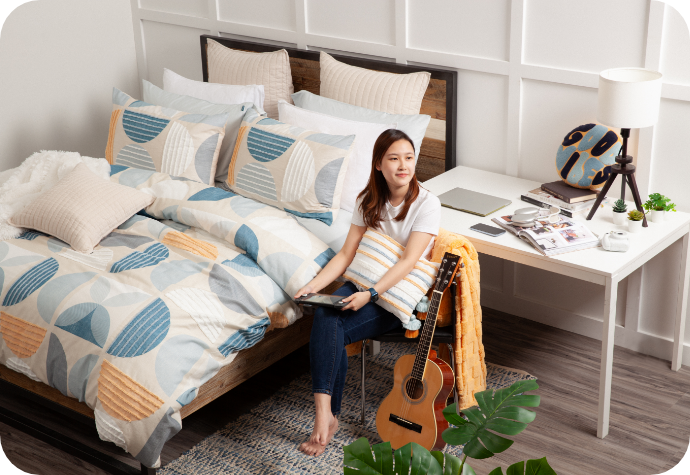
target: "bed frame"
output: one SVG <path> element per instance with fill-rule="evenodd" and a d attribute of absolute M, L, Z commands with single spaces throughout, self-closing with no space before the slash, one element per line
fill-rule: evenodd
<path fill-rule="evenodd" d="M 417 165 L 417 175 L 422 182 L 454 167 L 456 163 L 456 140 L 457 106 L 456 102 L 457 72 L 397 64 L 392 62 L 338 55 L 332 55 L 339 61 L 363 68 L 400 74 L 424 71 L 431 72 L 431 79 L 421 105 L 421 113 L 430 115 L 432 119 L 422 144 Z M 251 348 L 241 351 L 230 365 L 224 367 L 217 375 L 201 386 L 195 400 L 181 409 L 181 417 L 184 418 L 302 346 L 309 341 L 313 315 L 306 315 L 288 328 L 270 330 L 262 341 Z M 128 465 L 110 456 L 56 432 L 28 418 L 0 406 L 0 421 L 111 473 L 132 475 L 139 473 L 151 475 L 157 471 L 142 465 L 140 472 Z M 0 365 L 0 390 L 49 407 L 64 415 L 91 423 L 95 413 L 85 404 L 63 395 L 57 390 Z M 289 54 L 295 92 L 304 89 L 319 95 L 319 52 L 285 48 Z M 203 34 L 200 38 L 204 82 L 208 80 L 206 46 L 208 38 L 213 39 L 230 48 L 255 52 L 275 51 L 283 48 L 272 45 L 237 40 Z"/>

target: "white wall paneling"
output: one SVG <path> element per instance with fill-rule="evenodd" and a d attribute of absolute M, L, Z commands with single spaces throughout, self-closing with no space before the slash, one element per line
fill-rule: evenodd
<path fill-rule="evenodd" d="M 223 21 L 259 26 L 291 31 L 295 31 L 295 0 L 264 0 L 249 2 L 245 0 L 217 0 L 218 18 Z"/>
<path fill-rule="evenodd" d="M 308 33 L 338 38 L 353 39 L 379 44 L 394 45 L 396 40 L 395 30 L 396 26 L 395 0 L 349 0 L 345 2 L 338 0 L 307 0 L 306 24 Z"/>
<path fill-rule="evenodd" d="M 192 78 L 201 78 L 198 34 L 207 33 L 309 49 L 333 51 L 408 63 L 458 70 L 458 162 L 464 165 L 542 181 L 555 180 L 555 152 L 564 135 L 575 126 L 596 120 L 598 73 L 604 69 L 623 66 L 657 68 L 665 74 L 660 119 L 656 126 L 632 131 L 629 149 L 638 167 L 637 179 L 644 199 L 650 190 L 670 195 L 682 211 L 690 211 L 690 196 L 686 186 L 690 168 L 690 34 L 678 12 L 654 0 L 431 0 L 268 0 L 253 3 L 236 0 L 197 0 L 191 1 L 131 0 L 140 77 L 158 82 L 165 66 Z M 482 255 L 482 293 L 484 305 L 601 339 L 601 288 L 565 278 L 553 279 L 549 273 Z M 675 246 L 618 284 L 616 344 L 670 360 L 678 265 L 680 246 Z M 690 364 L 690 351 L 685 351 L 685 362 Z"/>
<path fill-rule="evenodd" d="M 644 67 L 645 36 L 647 24 L 648 0 L 579 0 L 575 2 L 568 0 L 526 0 L 526 19 L 525 28 L 528 33 L 525 37 L 525 62 L 531 64 L 546 65 L 564 69 L 597 73 L 606 68 L 629 66 Z"/>
<path fill-rule="evenodd" d="M 487 0 L 480 2 L 473 0 L 408 0 L 409 17 L 413 19 L 408 25 L 408 45 L 416 49 L 479 57 L 507 61 L 509 57 L 511 5 L 510 0 Z"/>
<path fill-rule="evenodd" d="M 482 73 L 464 69 L 459 71 L 458 78 L 458 89 L 457 164 L 504 174 L 506 166 L 506 141 L 508 90 L 508 78 L 502 75 Z M 481 153 L 476 152 L 481 149 Z"/>
<path fill-rule="evenodd" d="M 139 4 L 143 9 L 173 13 L 190 16 L 206 18 L 209 14 L 209 0 L 139 0 Z"/>
<path fill-rule="evenodd" d="M 198 81 L 202 81 L 202 73 L 199 38 L 201 34 L 206 34 L 207 30 L 191 27 L 187 27 L 152 21 L 143 20 L 141 26 L 145 39 L 145 49 L 149 74 L 148 80 L 158 86 L 163 88 L 163 68 L 168 68 L 181 75 Z"/>
<path fill-rule="evenodd" d="M 674 8 L 665 8 L 665 25 L 663 37 L 663 54 L 661 58 L 661 67 L 664 74 L 664 82 L 669 83 L 686 85 L 690 85 L 690 49 L 677 46 L 690 43 L 690 36 L 688 28 L 680 14 Z"/>

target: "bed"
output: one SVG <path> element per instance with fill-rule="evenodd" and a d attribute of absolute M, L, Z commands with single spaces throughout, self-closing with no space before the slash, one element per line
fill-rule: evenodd
<path fill-rule="evenodd" d="M 400 74 L 423 71 L 431 72 L 431 78 L 422 102 L 420 113 L 430 115 L 432 119 L 422 143 L 418 160 L 417 173 L 421 182 L 456 166 L 456 98 L 457 72 L 395 64 L 391 62 L 357 58 L 341 55 L 333 55 L 337 60 L 347 64 L 367 69 Z M 180 417 L 185 418 L 200 408 L 219 397 L 260 371 L 308 342 L 312 319 L 312 315 L 305 315 L 287 327 L 269 329 L 261 340 L 249 348 L 239 351 L 231 364 L 223 366 L 217 374 L 199 387 L 194 398 L 179 410 Z M 65 395 L 61 391 L 0 364 L 0 387 L 6 387 L 47 404 L 57 405 L 91 419 L 95 417 L 93 410 L 85 404 Z M 293 83 L 295 91 L 305 90 L 318 95 L 320 86 L 319 75 L 319 52 L 286 48 L 289 55 Z M 204 35 L 200 38 L 204 81 L 208 81 L 207 45 L 209 38 L 231 49 L 256 52 L 266 52 L 278 50 L 276 46 Z M 29 423 L 22 416 L 3 410 L 0 414 L 0 420 L 21 430 L 30 430 L 32 435 L 50 442 L 53 438 L 37 424 Z M 110 469 L 114 466 L 107 457 L 99 456 L 89 458 L 88 451 L 75 449 L 75 453 L 104 468 Z M 79 448 L 79 442 L 61 440 L 63 451 L 66 445 Z M 149 468 L 142 464 L 142 471 L 155 474 L 155 469 Z M 171 217 L 162 213 L 154 218 L 162 219 Z"/>

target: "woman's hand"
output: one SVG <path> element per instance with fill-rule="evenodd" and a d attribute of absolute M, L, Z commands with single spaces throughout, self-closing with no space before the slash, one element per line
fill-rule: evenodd
<path fill-rule="evenodd" d="M 300 289 L 295 295 L 294 298 L 296 299 L 305 295 L 313 292 L 313 290 L 312 286 L 308 284 Z"/>
<path fill-rule="evenodd" d="M 355 293 L 348 297 L 341 300 L 349 303 L 340 310 L 350 310 L 357 311 L 365 305 L 370 302 L 371 298 L 371 292 L 367 291 Z"/>

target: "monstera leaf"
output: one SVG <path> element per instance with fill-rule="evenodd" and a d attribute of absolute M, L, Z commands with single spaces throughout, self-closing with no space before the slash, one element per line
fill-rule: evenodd
<path fill-rule="evenodd" d="M 527 461 L 526 466 L 524 461 L 518 462 L 509 466 L 506 472 L 506 475 L 557 475 L 555 471 L 549 465 L 545 457 L 541 459 L 532 459 Z M 489 473 L 489 475 L 503 475 L 503 470 L 499 467 Z"/>
<path fill-rule="evenodd" d="M 457 474 L 461 464 L 457 457 L 439 452 L 431 452 L 416 443 L 409 443 L 392 453 L 390 441 L 370 446 L 366 438 L 361 438 L 344 448 L 344 475 L 398 475 L 402 474 L 417 475 L 453 475 Z M 469 472 L 463 470 L 463 475 L 475 475 L 473 471 Z"/>
<path fill-rule="evenodd" d="M 536 416 L 534 412 L 518 406 L 536 407 L 540 404 L 540 396 L 521 394 L 527 391 L 535 390 L 539 387 L 534 380 L 518 381 L 509 387 L 496 391 L 490 389 L 475 394 L 478 405 L 462 411 L 467 420 L 456 413 L 456 404 L 444 408 L 443 415 L 449 423 L 455 426 L 445 430 L 442 435 L 444 441 L 451 445 L 464 445 L 463 455 L 477 459 L 484 459 L 504 451 L 513 444 L 512 440 L 500 436 L 493 432 L 506 435 L 517 435 L 525 429 L 528 423 L 532 422 Z"/>

